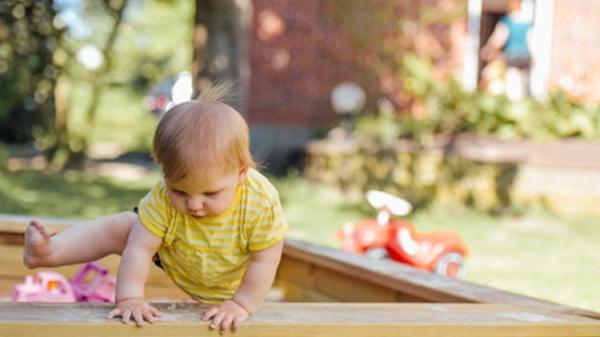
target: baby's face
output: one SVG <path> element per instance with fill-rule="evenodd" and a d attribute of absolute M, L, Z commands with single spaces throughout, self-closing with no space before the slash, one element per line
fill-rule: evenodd
<path fill-rule="evenodd" d="M 216 216 L 225 212 L 234 200 L 236 189 L 244 181 L 247 170 L 248 169 L 244 168 L 226 173 L 221 170 L 207 170 L 203 172 L 176 182 L 166 181 L 167 193 L 170 199 L 172 206 L 178 211 L 189 215 L 197 219 Z"/>

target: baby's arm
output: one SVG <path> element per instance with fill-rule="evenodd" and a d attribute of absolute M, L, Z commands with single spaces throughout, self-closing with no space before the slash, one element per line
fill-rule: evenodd
<path fill-rule="evenodd" d="M 234 296 L 233 300 L 251 314 L 257 311 L 263 303 L 266 296 L 270 290 L 281 258 L 283 247 L 283 239 L 275 245 L 264 250 L 252 253 L 252 261 L 245 274 L 241 284 Z"/>
<path fill-rule="evenodd" d="M 213 307 L 206 311 L 203 316 L 204 320 L 211 320 L 210 328 L 214 329 L 218 327 L 223 334 L 230 325 L 234 333 L 242 322 L 248 319 L 250 315 L 257 311 L 262 304 L 272 285 L 281 257 L 283 246 L 283 240 L 282 240 L 270 248 L 252 253 L 252 262 L 247 269 L 240 286 L 234 295 L 233 300 L 228 300 L 219 305 Z"/>
<path fill-rule="evenodd" d="M 131 317 L 138 326 L 143 325 L 144 321 L 153 322 L 155 317 L 159 315 L 159 311 L 155 308 L 147 304 L 144 300 L 144 285 L 149 272 L 150 264 L 152 257 L 158 249 L 161 243 L 161 239 L 147 230 L 142 224 L 138 218 L 135 222 L 129 236 L 127 244 L 123 252 L 119 267 L 117 280 L 116 295 L 116 307 L 108 314 L 107 318 L 121 316 L 124 323 L 128 323 Z"/>

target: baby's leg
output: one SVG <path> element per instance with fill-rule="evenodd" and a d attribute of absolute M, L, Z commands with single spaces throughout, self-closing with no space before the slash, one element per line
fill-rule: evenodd
<path fill-rule="evenodd" d="M 128 236 L 134 222 L 138 218 L 134 212 L 124 212 L 84 223 L 71 227 L 54 236 L 45 224 L 34 219 L 27 228 L 25 234 L 25 246 L 23 258 L 24 264 L 30 268 L 45 267 L 51 267 L 88 262 L 96 260 L 111 254 L 121 254 L 126 244 Z"/>

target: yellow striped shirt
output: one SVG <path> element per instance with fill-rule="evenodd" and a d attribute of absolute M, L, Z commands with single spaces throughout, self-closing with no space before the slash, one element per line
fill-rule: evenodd
<path fill-rule="evenodd" d="M 269 181 L 258 170 L 250 169 L 244 183 L 237 187 L 234 201 L 223 214 L 213 217 L 197 219 L 178 211 L 173 208 L 166 193 L 164 181 L 159 183 L 139 202 L 139 216 L 142 223 L 150 232 L 163 239 L 158 252 L 164 270 L 177 285 L 196 300 L 207 303 L 212 303 L 232 298 L 241 281 L 250 261 L 250 252 L 263 250 L 272 246 L 284 238 L 287 228 L 286 220 L 283 215 L 278 193 Z"/>

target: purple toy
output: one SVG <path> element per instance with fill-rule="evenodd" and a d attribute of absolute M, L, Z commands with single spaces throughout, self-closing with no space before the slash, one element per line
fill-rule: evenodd
<path fill-rule="evenodd" d="M 95 262 L 91 262 L 85 264 L 75 276 L 71 280 L 71 286 L 78 302 L 114 302 L 115 294 L 116 282 L 115 278 L 110 276 L 107 269 L 101 265 Z M 94 272 L 95 274 L 91 280 L 88 274 Z"/>
<path fill-rule="evenodd" d="M 24 283 L 15 285 L 11 298 L 13 302 L 114 302 L 116 283 L 115 278 L 108 275 L 108 270 L 98 263 L 92 262 L 84 265 L 74 277 L 69 282 L 64 276 L 59 273 L 50 271 L 40 271 L 34 276 L 27 276 Z M 93 276 L 89 273 L 95 273 Z"/>

